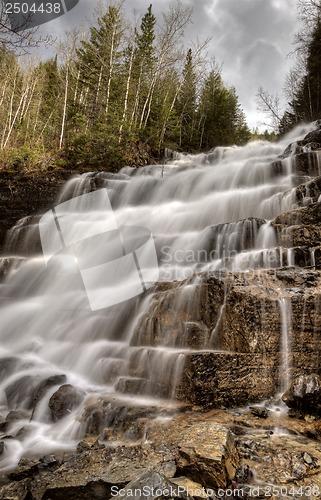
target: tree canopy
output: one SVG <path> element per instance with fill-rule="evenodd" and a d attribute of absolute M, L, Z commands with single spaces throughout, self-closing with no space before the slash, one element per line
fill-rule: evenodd
<path fill-rule="evenodd" d="M 22 64 L 13 51 L 4 46 L 0 53 L 0 64 L 3 70 L 0 76 L 0 111 L 2 119 L 0 127 L 1 151 L 31 148 L 59 154 L 61 162 L 73 167 L 118 168 L 127 164 L 135 165 L 149 160 L 152 155 L 158 156 L 165 147 L 190 152 L 222 145 L 241 144 L 247 141 L 250 135 L 234 89 L 225 86 L 219 69 L 208 64 L 201 46 L 195 43 L 186 49 L 183 44 L 184 29 L 192 20 L 192 10 L 183 6 L 180 0 L 175 0 L 160 19 L 156 19 L 151 4 L 138 22 L 126 19 L 121 3 L 110 3 L 98 17 L 87 33 L 68 34 L 56 56 L 46 62 Z"/>

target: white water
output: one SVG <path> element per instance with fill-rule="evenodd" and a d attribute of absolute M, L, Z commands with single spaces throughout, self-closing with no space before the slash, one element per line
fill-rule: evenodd
<path fill-rule="evenodd" d="M 291 354 L 292 351 L 291 346 L 292 320 L 292 316 L 291 297 L 283 297 L 279 299 L 279 304 L 281 323 L 281 347 L 280 352 L 281 356 L 280 363 L 280 370 L 279 381 L 280 393 L 284 393 L 288 389 L 290 385 Z"/>
<path fill-rule="evenodd" d="M 61 384 L 50 387 L 37 404 L 33 416 L 8 427 L 5 432 L 13 436 L 23 427 L 27 430 L 21 437 L 6 439 L 0 465 L 3 470 L 10 468 L 26 453 L 44 453 L 72 448 L 81 438 L 86 426 L 81 417 L 84 407 L 102 399 L 106 401 L 106 414 L 114 404 L 151 407 L 159 404 L 170 407 L 174 405 L 171 399 L 183 368 L 184 353 L 190 350 L 183 321 L 181 331 L 162 333 L 152 321 L 145 329 L 147 336 L 142 336 L 138 326 L 149 306 L 156 304 L 151 291 L 135 299 L 93 312 L 90 308 L 84 288 L 72 262 L 62 259 L 47 268 L 42 255 L 37 254 L 19 262 L 0 287 L 1 309 L 0 358 L 9 359 L 0 381 L 0 413 L 5 417 L 9 410 L 26 409 L 31 414 L 29 398 L 40 382 L 51 376 L 65 374 L 68 382 L 86 392 L 85 402 L 62 420 L 52 423 L 47 405 L 49 398 Z M 153 233 L 158 253 L 161 281 L 176 281 L 192 276 L 196 271 L 227 268 L 244 270 L 250 267 L 275 267 L 280 264 L 282 250 L 276 247 L 275 234 L 268 221 L 281 212 L 292 208 L 294 201 L 292 183 L 295 165 L 291 158 L 280 161 L 281 169 L 276 170 L 273 163 L 291 141 L 300 139 L 313 129 L 312 125 L 301 128 L 277 145 L 264 142 L 251 143 L 243 148 L 221 148 L 207 155 L 184 155 L 164 166 L 151 166 L 139 169 L 125 168 L 119 175 L 105 174 L 96 177 L 108 191 L 118 226 L 143 226 Z M 33 247 L 38 231 L 37 225 L 31 226 L 26 235 L 22 224 L 11 231 L 7 249 L 8 255 L 24 256 L 27 248 Z M 197 275 L 181 288 L 170 310 L 179 323 L 181 310 L 192 314 L 198 289 Z M 70 180 L 57 199 L 57 203 L 90 191 L 94 177 L 89 174 Z M 97 228 L 104 225 L 108 216 L 103 205 L 95 209 L 93 223 Z M 72 230 L 83 234 L 84 225 L 80 215 L 73 223 Z M 15 383 L 15 401 L 8 402 L 8 388 Z M 96 246 L 95 258 L 104 258 L 105 247 Z M 115 294 L 119 293 L 116 287 L 104 292 Z M 205 343 L 200 349 L 210 349 Z"/>

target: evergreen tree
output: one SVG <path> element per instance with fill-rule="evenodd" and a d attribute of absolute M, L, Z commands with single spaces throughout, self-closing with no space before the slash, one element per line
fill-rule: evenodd
<path fill-rule="evenodd" d="M 320 57 L 321 51 L 321 20 L 318 18 L 309 44 L 306 62 L 306 74 L 303 79 L 301 86 L 291 106 L 298 116 L 300 121 L 312 121 L 321 117 L 321 61 Z"/>
<path fill-rule="evenodd" d="M 178 97 L 176 107 L 180 122 L 179 127 L 180 127 L 179 138 L 179 145 L 184 149 L 194 148 L 197 146 L 195 140 L 195 124 L 197 103 L 196 82 L 196 75 L 194 69 L 192 49 L 189 49 L 187 53 L 183 74 L 183 79 L 181 88 Z"/>
<path fill-rule="evenodd" d="M 303 21 L 303 27 L 297 35 L 297 51 L 296 80 L 294 83 L 293 72 L 287 78 L 287 83 L 291 83 L 292 94 L 289 103 L 289 108 L 285 111 L 280 124 L 279 132 L 282 134 L 290 130 L 295 124 L 306 121 L 312 121 L 321 118 L 321 62 L 320 58 L 321 48 L 321 3 L 312 1 L 305 3 L 301 1 L 301 21 Z"/>
<path fill-rule="evenodd" d="M 134 105 L 132 116 L 132 121 L 136 126 L 143 120 L 146 109 L 143 104 L 147 102 L 149 96 L 150 82 L 152 81 L 153 77 L 154 66 L 156 61 L 154 41 L 155 41 L 155 30 L 156 18 L 152 11 L 152 4 L 151 4 L 142 19 L 139 33 L 136 29 L 136 47 L 134 65 L 135 71 L 136 89 Z"/>
<path fill-rule="evenodd" d="M 80 72 L 80 80 L 83 86 L 82 92 L 86 94 L 86 98 L 81 100 L 83 109 L 87 116 L 90 124 L 100 120 L 106 121 L 110 111 L 111 98 L 112 92 L 117 89 L 117 85 L 112 86 L 115 78 L 115 68 L 120 57 L 119 48 L 122 36 L 122 22 L 120 8 L 119 6 L 110 4 L 106 13 L 98 19 L 98 26 L 91 28 L 89 41 L 81 41 L 82 46 L 78 51 L 78 64 Z"/>
<path fill-rule="evenodd" d="M 239 106 L 237 97 L 234 89 L 228 89 L 223 83 L 221 76 L 213 71 L 211 71 L 205 83 L 202 91 L 199 109 L 199 146 L 203 149 L 209 149 L 221 145 L 241 144 L 247 141 L 250 136 L 250 132 L 246 124 L 244 115 Z"/>

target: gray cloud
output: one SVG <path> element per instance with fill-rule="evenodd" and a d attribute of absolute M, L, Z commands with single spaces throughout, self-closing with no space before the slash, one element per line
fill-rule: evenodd
<path fill-rule="evenodd" d="M 215 56 L 218 63 L 222 64 L 224 81 L 235 87 L 250 124 L 253 127 L 260 119 L 256 111 L 255 95 L 260 85 L 272 93 L 281 93 L 285 75 L 292 62 L 286 57 L 292 49 L 293 34 L 296 30 L 296 9 L 294 0 L 182 0 L 184 5 L 194 7 L 193 24 L 186 29 L 185 42 L 187 46 L 190 38 L 204 39 L 211 35 L 212 39 L 208 51 L 209 56 Z M 46 29 L 56 35 L 72 25 L 78 25 L 91 16 L 97 0 L 80 0 L 79 5 L 65 16 L 48 24 Z M 135 10 L 144 15 L 152 0 L 125 0 L 123 7 L 129 18 Z M 153 5 L 154 13 L 158 15 L 165 11 L 171 0 L 158 0 Z"/>

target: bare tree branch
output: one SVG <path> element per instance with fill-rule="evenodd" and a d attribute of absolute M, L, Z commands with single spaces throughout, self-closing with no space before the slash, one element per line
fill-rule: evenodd
<path fill-rule="evenodd" d="M 264 125 L 270 127 L 275 131 L 279 131 L 278 130 L 282 117 L 280 106 L 280 99 L 276 94 L 275 96 L 270 94 L 260 86 L 256 95 L 257 102 L 258 106 L 258 110 L 265 114 L 268 117 L 269 121 L 268 123 L 264 123 Z"/>
<path fill-rule="evenodd" d="M 22 29 L 20 25 L 18 30 L 11 27 L 10 21 L 6 13 L 5 1 L 3 0 L 0 4 L 0 50 L 10 50 L 20 55 L 29 53 L 31 48 L 37 47 L 41 45 L 47 46 L 53 43 L 54 39 L 50 35 L 46 35 L 45 37 L 37 35 L 38 28 L 27 28 L 28 24 L 28 20 L 26 17 L 25 23 L 26 29 Z"/>

